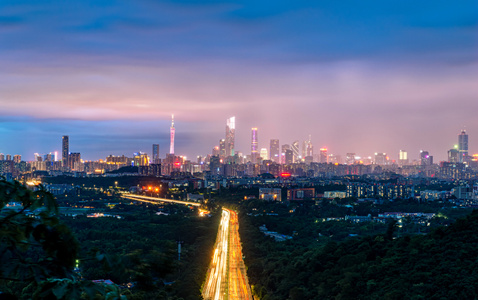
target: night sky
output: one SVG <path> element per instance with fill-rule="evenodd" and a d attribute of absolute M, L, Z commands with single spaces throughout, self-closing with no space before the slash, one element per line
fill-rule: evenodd
<path fill-rule="evenodd" d="M 457 143 L 457 136 L 464 127 L 469 134 L 470 153 L 478 153 L 478 1 L 369 1 L 249 1 L 233 2 L 211 1 L 19 1 L 1 0 L 0 5 L 0 153 L 21 154 L 25 160 L 32 160 L 34 151 L 43 154 L 61 149 L 61 135 L 70 135 L 70 152 L 81 152 L 83 159 L 100 159 L 110 154 L 131 156 L 136 151 L 151 152 L 151 144 L 160 143 L 162 157 L 169 149 L 169 129 L 171 114 L 176 114 L 176 153 L 192 157 L 208 154 L 225 134 L 226 118 L 236 115 L 236 149 L 249 155 L 251 127 L 258 127 L 259 147 L 268 147 L 270 138 L 280 138 L 280 144 L 306 140 L 310 133 L 315 149 L 328 146 L 329 152 L 344 156 L 349 151 L 365 157 L 383 151 L 396 160 L 400 149 L 408 150 L 410 159 L 416 159 L 420 150 L 428 150 L 437 161 L 446 159 L 446 151 Z"/>

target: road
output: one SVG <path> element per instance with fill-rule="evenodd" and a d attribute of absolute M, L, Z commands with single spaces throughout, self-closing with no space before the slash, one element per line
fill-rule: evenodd
<path fill-rule="evenodd" d="M 207 275 L 206 281 L 203 290 L 203 296 L 205 300 L 220 300 L 225 299 L 252 300 L 252 294 L 248 282 L 245 267 L 242 256 L 242 249 L 239 238 L 237 213 L 227 209 L 223 209 L 222 215 L 212 259 Z"/>
<path fill-rule="evenodd" d="M 202 204 L 195 202 L 191 202 L 164 198 L 152 197 L 144 196 L 132 194 L 122 194 L 121 197 L 124 198 L 136 201 L 146 202 L 148 203 L 157 204 L 161 202 L 175 203 L 179 204 L 195 206 L 199 206 Z"/>

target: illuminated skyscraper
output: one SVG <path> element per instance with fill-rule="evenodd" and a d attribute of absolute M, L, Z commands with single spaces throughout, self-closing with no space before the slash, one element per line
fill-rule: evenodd
<path fill-rule="evenodd" d="M 430 152 L 421 150 L 420 153 L 420 161 L 422 166 L 429 166 L 433 164 L 433 156 L 429 155 L 429 153 Z"/>
<path fill-rule="evenodd" d="M 304 141 L 302 149 L 302 157 L 304 158 L 308 156 L 313 156 L 313 147 L 311 139 L 311 135 L 310 134 L 308 140 Z"/>
<path fill-rule="evenodd" d="M 399 164 L 400 166 L 407 165 L 409 161 L 408 162 L 408 158 L 407 151 L 403 150 L 400 150 L 399 153 Z"/>
<path fill-rule="evenodd" d="M 277 139 L 271 139 L 270 142 L 270 159 L 275 162 L 278 163 L 280 163 L 280 157 L 279 144 L 279 140 Z"/>
<path fill-rule="evenodd" d="M 463 131 L 458 135 L 458 149 L 460 156 L 460 162 L 465 162 L 468 155 L 468 135 L 467 135 L 465 130 L 461 130 Z"/>
<path fill-rule="evenodd" d="M 293 153 L 293 160 L 294 162 L 298 162 L 300 157 L 299 154 L 299 140 L 298 142 L 297 140 L 293 142 L 291 146 L 291 149 Z"/>
<path fill-rule="evenodd" d="M 68 168 L 69 166 L 69 136 L 63 136 L 62 139 L 62 164 L 63 168 Z"/>
<path fill-rule="evenodd" d="M 225 155 L 226 157 L 230 156 L 234 156 L 235 138 L 235 118 L 234 116 L 232 117 L 227 119 L 226 124 L 226 129 L 225 150 Z"/>
<path fill-rule="evenodd" d="M 258 141 L 258 135 L 257 128 L 252 128 L 251 145 L 251 159 L 253 163 L 256 163 L 259 156 Z"/>
<path fill-rule="evenodd" d="M 226 154 L 227 154 L 226 147 L 226 143 L 225 139 L 221 139 L 219 142 L 219 151 L 220 149 L 219 155 L 222 160 L 226 158 L 227 157 Z"/>
<path fill-rule="evenodd" d="M 387 157 L 386 153 L 375 153 L 375 164 L 380 165 L 386 165 L 387 163 Z"/>
<path fill-rule="evenodd" d="M 328 157 L 327 150 L 328 152 L 327 148 L 321 148 L 320 151 L 319 162 L 322 163 L 328 163 Z"/>
<path fill-rule="evenodd" d="M 261 148 L 260 152 L 260 156 L 262 159 L 263 160 L 268 160 L 269 158 L 268 152 L 267 148 Z"/>
<path fill-rule="evenodd" d="M 159 144 L 153 144 L 152 147 L 152 159 L 154 164 L 158 164 L 159 163 L 160 157 L 159 151 L 160 149 Z"/>
<path fill-rule="evenodd" d="M 170 154 L 174 154 L 174 143 L 175 135 L 174 118 L 174 113 L 172 116 L 172 123 L 170 129 Z"/>

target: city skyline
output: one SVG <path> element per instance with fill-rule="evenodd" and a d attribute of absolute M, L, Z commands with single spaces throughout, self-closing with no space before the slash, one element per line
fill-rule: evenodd
<path fill-rule="evenodd" d="M 260 131 L 259 149 L 268 147 L 269 139 L 278 138 L 282 144 L 305 140 L 311 133 L 314 148 L 328 147 L 329 153 L 371 155 L 376 152 L 384 152 L 396 159 L 399 149 L 406 149 L 413 160 L 423 148 L 438 160 L 446 160 L 447 152 L 456 142 L 456 133 L 465 128 L 470 134 L 469 151 L 476 149 L 478 122 L 475 116 L 478 106 L 478 56 L 476 35 L 478 3 L 465 0 L 459 4 L 432 1 L 391 3 L 378 3 L 374 1 L 333 3 L 329 2 L 304 3 L 248 2 L 234 4 L 226 2 L 207 2 L 107 3 L 100 5 L 79 1 L 64 3 L 25 1 L 21 3 L 5 1 L 0 4 L 0 43 L 2 47 L 0 54 L 0 152 L 32 157 L 34 152 L 43 153 L 61 151 L 57 136 L 70 135 L 72 149 L 83 154 L 85 159 L 99 159 L 111 154 L 119 155 L 140 151 L 151 152 L 151 144 L 160 144 L 161 149 L 168 149 L 170 114 L 177 115 L 175 152 L 191 157 L 208 153 L 224 135 L 224 120 L 232 116 L 236 117 L 234 149 L 247 153 L 250 141 L 250 128 L 255 125 Z"/>
<path fill-rule="evenodd" d="M 329 162 L 326 153 L 326 159 L 322 158 L 323 151 L 335 157 L 339 156 L 341 163 L 346 163 L 347 158 L 346 154 L 352 153 L 356 156 L 368 160 L 374 161 L 378 152 L 365 153 L 350 151 L 346 153 L 329 151 L 328 147 L 317 147 L 317 152 L 313 153 L 315 143 L 309 134 L 305 140 L 283 141 L 281 139 L 267 138 L 260 140 L 257 139 L 259 128 L 253 126 L 252 131 L 252 138 L 249 134 L 249 149 L 235 149 L 237 153 L 242 153 L 243 156 L 252 155 L 252 149 L 256 149 L 257 158 L 263 148 L 270 152 L 272 140 L 278 142 L 279 147 L 287 146 L 294 152 L 294 162 L 297 157 L 304 158 L 300 153 L 312 153 L 316 162 Z M 175 130 L 174 115 L 173 113 L 169 129 L 169 139 L 166 146 L 154 141 L 148 145 L 150 149 L 139 149 L 136 146 L 135 151 L 128 153 L 121 153 L 113 151 L 105 150 L 106 156 L 98 156 L 98 153 L 84 153 L 77 150 L 82 148 L 80 144 L 75 147 L 75 151 L 82 154 L 82 158 L 86 156 L 84 160 L 91 161 L 103 159 L 110 155 L 119 156 L 123 155 L 127 156 L 139 151 L 148 154 L 152 163 L 157 156 L 164 159 L 168 154 L 173 154 L 186 157 L 194 162 L 196 157 L 204 157 L 208 155 L 214 155 L 214 150 L 209 150 L 203 153 L 199 153 L 195 155 L 187 155 L 183 153 L 173 153 L 175 140 Z M 435 162 L 445 161 L 449 161 L 449 153 L 450 149 L 460 149 L 466 147 L 465 155 L 472 155 L 478 153 L 478 150 L 471 149 L 468 153 L 468 132 L 463 128 L 456 136 L 455 142 L 450 144 L 449 148 L 444 152 L 437 153 L 430 151 L 426 151 L 427 147 L 420 148 L 415 158 L 414 153 L 404 148 L 395 151 L 385 152 L 379 152 L 384 154 L 391 161 L 395 161 L 398 165 L 403 152 L 410 163 L 414 161 L 420 162 L 423 158 L 421 153 L 424 151 L 437 159 Z M 55 149 L 45 152 L 41 152 L 37 151 L 32 154 L 33 158 L 30 160 L 28 154 L 4 152 L 0 151 L 1 154 L 13 156 L 14 155 L 21 155 L 22 159 L 26 161 L 35 160 L 35 155 L 53 154 L 59 151 Z M 62 156 L 60 161 L 65 165 L 65 153 L 74 153 L 69 151 L 69 135 L 63 135 L 61 140 L 61 152 Z M 226 148 L 226 139 L 220 139 L 219 142 L 209 147 L 220 149 L 222 142 L 223 152 Z M 235 124 L 235 117 L 227 118 L 226 137 L 231 120 Z M 235 125 L 233 125 L 233 131 L 232 144 L 235 144 Z M 165 148 L 170 148 L 169 152 L 162 153 L 159 149 Z M 285 151 L 279 151 L 283 156 Z M 66 157 L 66 164 L 68 164 L 68 157 Z M 158 152 L 156 152 L 155 147 L 157 146 Z M 94 155 L 96 158 L 89 158 Z M 462 138 L 466 135 L 466 139 Z"/>

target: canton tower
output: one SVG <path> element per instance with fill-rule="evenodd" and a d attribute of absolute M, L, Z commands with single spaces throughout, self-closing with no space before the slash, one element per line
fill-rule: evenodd
<path fill-rule="evenodd" d="M 170 154 L 174 154 L 174 139 L 175 135 L 174 118 L 174 113 L 172 116 L 172 121 L 170 129 Z"/>

